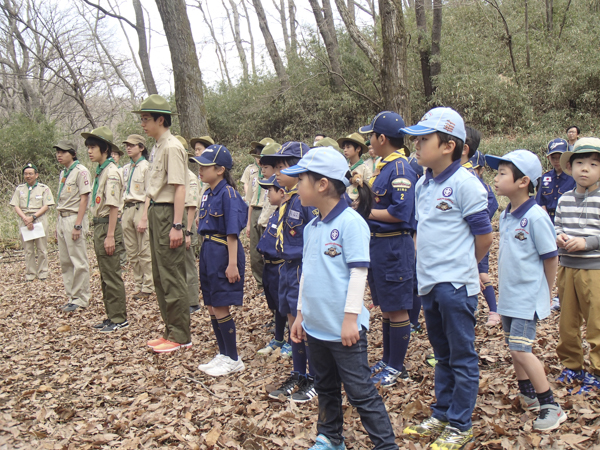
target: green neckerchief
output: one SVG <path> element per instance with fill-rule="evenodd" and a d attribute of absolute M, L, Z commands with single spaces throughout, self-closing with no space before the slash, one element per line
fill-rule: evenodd
<path fill-rule="evenodd" d="M 98 166 L 96 169 L 96 176 L 94 180 L 92 196 L 93 202 L 96 202 L 96 196 L 98 188 L 99 182 L 99 177 L 102 172 L 111 162 L 116 164 L 113 158 L 109 157 L 103 164 Z"/>
<path fill-rule="evenodd" d="M 361 165 L 365 163 L 364 162 L 362 159 L 359 159 L 357 163 L 350 167 L 350 172 L 351 172 Z"/>
<path fill-rule="evenodd" d="M 65 183 L 71 171 L 79 164 L 79 160 L 75 160 L 68 169 L 64 169 L 64 174 L 60 182 L 59 188 L 58 195 L 57 199 L 60 199 L 60 196 Z"/>
<path fill-rule="evenodd" d="M 131 161 L 131 170 L 128 177 L 127 188 L 126 193 L 129 194 L 130 192 L 130 186 L 132 178 L 133 173 L 135 169 L 140 162 L 145 160 L 145 156 L 141 156 L 136 162 Z"/>
<path fill-rule="evenodd" d="M 28 184 L 28 193 L 27 204 L 27 208 L 29 208 L 30 194 L 33 189 L 38 185 L 38 181 L 36 180 L 35 184 L 33 186 L 29 186 Z"/>
<path fill-rule="evenodd" d="M 257 199 L 257 205 L 260 203 L 261 193 L 262 188 L 261 187 L 260 183 L 257 182 L 258 186 Z M 259 178 L 257 179 L 261 180 L 263 179 L 262 170 L 261 172 L 261 167 L 257 165 L 258 167 L 258 172 Z"/>

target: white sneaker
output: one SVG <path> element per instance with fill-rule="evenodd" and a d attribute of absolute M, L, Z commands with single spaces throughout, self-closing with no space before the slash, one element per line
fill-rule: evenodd
<path fill-rule="evenodd" d="M 245 369 L 245 365 L 239 356 L 237 361 L 232 360 L 229 356 L 222 356 L 216 365 L 206 370 L 205 369 L 205 373 L 212 376 L 219 376 L 228 375 L 235 372 L 242 371 Z"/>
<path fill-rule="evenodd" d="M 226 357 L 225 355 L 221 354 L 217 354 L 212 360 L 207 363 L 198 365 L 198 370 L 205 371 L 210 368 L 213 367 L 219 363 L 220 359 Z"/>

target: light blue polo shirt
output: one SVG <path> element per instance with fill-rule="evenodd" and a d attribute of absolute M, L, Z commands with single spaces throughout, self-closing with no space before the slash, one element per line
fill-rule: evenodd
<path fill-rule="evenodd" d="M 535 314 L 542 320 L 550 314 L 550 293 L 544 270 L 544 260 L 558 255 L 556 241 L 556 232 L 548 215 L 536 202 L 532 197 L 512 212 L 511 205 L 500 215 L 500 236 L 498 265 L 499 281 L 499 292 L 498 313 L 508 317 L 532 320 Z"/>
<path fill-rule="evenodd" d="M 341 333 L 351 268 L 358 267 L 369 267 L 370 259 L 369 243 L 370 239 L 370 230 L 365 220 L 354 210 L 348 207 L 346 200 L 342 199 L 322 221 L 319 215 L 304 228 L 304 244 L 302 266 L 304 281 L 302 293 L 302 313 L 304 330 L 313 337 L 325 341 L 341 342 Z M 359 332 L 362 327 L 369 328 L 369 313 L 363 304 L 361 313 L 357 317 L 357 324 Z"/>
<path fill-rule="evenodd" d="M 454 162 L 438 176 L 433 177 L 431 169 L 427 169 L 425 176 L 421 177 L 417 183 L 416 190 L 417 250 L 417 278 L 419 295 L 428 294 L 436 284 L 451 283 L 456 290 L 465 285 L 469 296 L 477 295 L 480 290 L 479 276 L 475 252 L 475 237 L 468 222 L 468 217 L 484 211 L 490 233 L 491 228 L 487 214 L 488 203 L 486 190 L 478 179 L 461 166 L 459 160 Z M 481 234 L 489 231 L 485 228 Z"/>

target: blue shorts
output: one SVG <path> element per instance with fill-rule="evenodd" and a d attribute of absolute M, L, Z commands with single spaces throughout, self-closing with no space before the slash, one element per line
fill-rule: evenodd
<path fill-rule="evenodd" d="M 279 272 L 280 268 L 283 263 L 276 264 L 272 263 L 265 263 L 264 266 L 262 280 L 268 307 L 271 310 L 279 310 L 279 295 L 278 291 L 279 287 L 279 280 L 280 276 Z"/>
<path fill-rule="evenodd" d="M 515 351 L 531 353 L 533 344 L 535 343 L 536 333 L 537 316 L 536 314 L 532 320 L 507 317 L 508 316 L 502 316 L 502 323 L 505 337 L 505 341 L 511 351 Z"/>
<path fill-rule="evenodd" d="M 245 264 L 244 248 L 238 240 L 237 253 L 237 264 L 240 277 L 240 281 L 231 284 L 226 277 L 225 272 L 229 262 L 228 250 L 228 246 L 211 240 L 204 240 L 201 247 L 199 261 L 199 277 L 204 304 L 207 306 L 219 307 L 226 306 L 241 306 L 243 303 L 243 296 Z"/>
<path fill-rule="evenodd" d="M 489 273 L 489 251 L 484 257 L 478 264 L 478 271 L 480 274 L 483 273 Z"/>
<path fill-rule="evenodd" d="M 370 241 L 370 267 L 368 273 L 368 281 L 374 305 L 379 306 L 382 312 L 389 312 L 407 310 L 411 310 L 413 306 L 413 292 L 415 272 L 415 251 L 413 238 L 409 233 L 396 236 L 386 237 L 372 237 Z"/>
<path fill-rule="evenodd" d="M 290 314 L 296 318 L 297 312 L 297 307 L 299 292 L 299 287 L 302 270 L 302 259 L 296 259 L 298 260 L 286 261 L 280 266 L 279 275 L 279 287 L 278 291 L 279 297 L 279 311 L 282 316 Z"/>

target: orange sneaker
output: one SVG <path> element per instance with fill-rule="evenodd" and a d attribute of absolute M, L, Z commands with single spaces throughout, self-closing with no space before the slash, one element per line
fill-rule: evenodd
<path fill-rule="evenodd" d="M 174 351 L 183 348 L 187 348 L 192 346 L 191 342 L 184 344 L 182 344 L 165 340 L 165 342 L 155 347 L 153 347 L 154 352 L 161 353 L 165 353 Z"/>
<path fill-rule="evenodd" d="M 161 337 L 161 338 L 153 340 L 148 341 L 147 344 L 149 347 L 154 348 L 162 344 L 169 342 L 169 341 Z"/>

